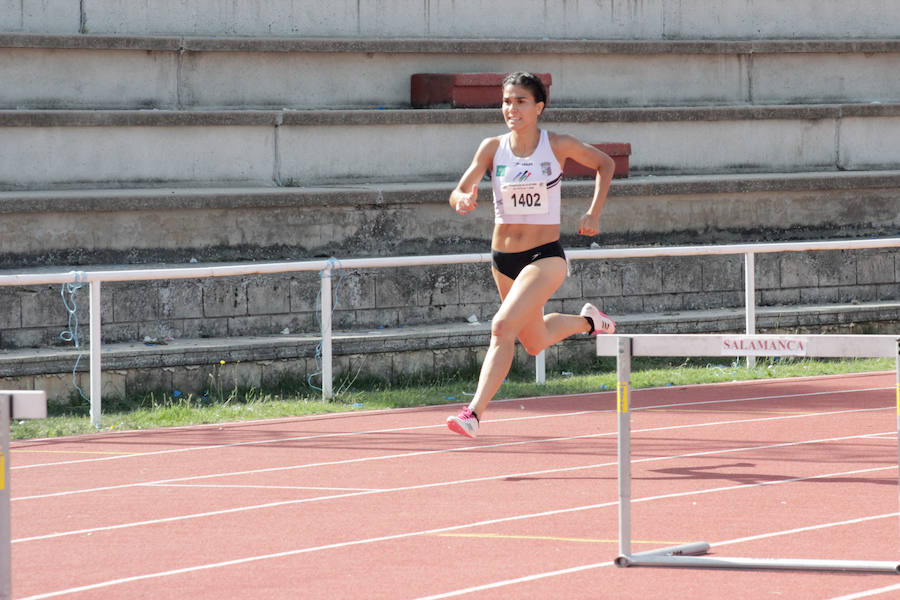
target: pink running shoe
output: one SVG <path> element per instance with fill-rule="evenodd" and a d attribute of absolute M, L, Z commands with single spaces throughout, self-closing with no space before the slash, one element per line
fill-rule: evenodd
<path fill-rule="evenodd" d="M 590 317 L 594 324 L 594 331 L 588 333 L 592 335 L 596 335 L 601 333 L 612 334 L 616 331 L 616 326 L 613 320 L 590 303 L 586 303 L 581 310 L 579 314 L 583 317 Z"/>
<path fill-rule="evenodd" d="M 454 416 L 448 417 L 446 421 L 449 429 L 454 432 L 473 439 L 477 433 L 479 423 L 477 417 L 469 408 L 465 408 L 460 412 L 458 416 Z"/>

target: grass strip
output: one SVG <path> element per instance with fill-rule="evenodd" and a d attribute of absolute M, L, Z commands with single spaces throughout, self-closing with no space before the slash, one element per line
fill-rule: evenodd
<path fill-rule="evenodd" d="M 395 383 L 356 377 L 351 381 L 336 381 L 334 400 L 323 402 L 320 393 L 302 381 L 285 380 L 267 389 L 245 389 L 234 387 L 227 391 L 221 385 L 202 395 L 159 392 L 121 400 L 104 400 L 101 428 L 97 429 L 90 424 L 88 402 L 80 398 L 69 404 L 49 406 L 47 419 L 12 422 L 9 436 L 14 440 L 57 437 L 91 433 L 277 418 L 339 412 L 450 404 L 467 404 L 472 397 L 477 379 L 477 367 L 439 378 L 408 378 Z M 758 359 L 755 368 L 747 368 L 742 361 L 726 362 L 719 358 L 656 359 L 634 358 L 632 368 L 632 389 L 752 380 L 893 370 L 896 366 L 892 359 L 819 360 L 803 359 Z M 548 372 L 545 385 L 535 384 L 533 372 L 513 370 L 495 398 L 499 399 L 611 391 L 616 388 L 615 358 L 597 358 L 593 362 Z"/>

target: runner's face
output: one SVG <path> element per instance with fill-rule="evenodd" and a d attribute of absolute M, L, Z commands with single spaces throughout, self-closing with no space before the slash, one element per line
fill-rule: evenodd
<path fill-rule="evenodd" d="M 503 89 L 502 112 L 508 128 L 513 131 L 521 131 L 525 129 L 537 127 L 538 118 L 544 107 L 544 102 L 535 102 L 534 96 L 527 88 L 516 85 L 507 85 Z"/>

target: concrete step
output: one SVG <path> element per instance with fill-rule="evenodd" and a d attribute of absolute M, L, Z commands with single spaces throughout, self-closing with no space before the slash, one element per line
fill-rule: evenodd
<path fill-rule="evenodd" d="M 50 187 L 110 187 L 236 185 L 308 186 L 362 182 L 453 180 L 467 167 L 480 139 L 505 131 L 499 111 L 488 109 L 463 110 L 203 111 L 32 111 L 20 110 L 0 111 L 0 190 L 43 189 Z M 845 104 L 841 105 L 809 105 L 600 109 L 547 109 L 542 121 L 545 128 L 574 135 L 588 143 L 624 142 L 632 144 L 631 169 L 634 174 L 678 174 L 834 170 L 896 169 L 900 162 L 900 104 Z"/>
<path fill-rule="evenodd" d="M 486 182 L 479 188 L 484 205 L 463 219 L 448 208 L 447 197 L 455 182 L 448 180 L 424 183 L 388 183 L 351 186 L 282 188 L 268 187 L 53 190 L 0 192 L 0 269 L 60 265 L 213 262 L 253 260 L 306 260 L 324 256 L 357 257 L 397 254 L 484 253 L 491 232 L 490 187 Z M 648 176 L 614 180 L 601 222 L 601 235 L 595 240 L 604 245 L 697 244 L 699 239 L 718 242 L 783 241 L 802 239 L 891 236 L 900 231 L 900 170 L 684 176 Z M 564 181 L 562 239 L 567 248 L 585 247 L 592 241 L 575 234 L 575 225 L 594 188 L 589 181 Z"/>
<path fill-rule="evenodd" d="M 651 40 L 347 39 L 76 35 L 0 34 L 0 80 L 11 83 L 0 87 L 0 108 L 54 109 L 217 108 L 292 109 L 410 107 L 413 73 L 506 72 L 524 68 L 552 74 L 551 103 L 559 107 L 640 107 L 653 106 L 880 102 L 900 102 L 900 79 L 894 75 L 900 56 L 900 38 L 887 39 Z"/>
<path fill-rule="evenodd" d="M 851 3 L 834 0 L 755 0 L 715 0 L 684 2 L 665 0 L 580 0 L 558 3 L 541 0 L 500 0 L 476 4 L 443 0 L 394 0 L 390 2 L 361 2 L 357 0 L 236 0 L 228 3 L 217 0 L 161 0 L 139 3 L 116 0 L 84 0 L 80 2 L 48 2 L 44 0 L 1 0 L 0 30 L 43 33 L 194 34 L 266 36 L 416 37 L 433 38 L 462 36 L 505 39 L 542 38 L 642 38 L 665 39 L 807 37 L 896 37 L 900 8 L 893 0 L 873 0 Z"/>
<path fill-rule="evenodd" d="M 249 387 L 272 386 L 286 376 L 299 381 L 318 371 L 314 357 L 319 338 L 315 335 L 293 335 L 174 339 L 164 344 L 135 342 L 105 344 L 102 352 L 103 394 L 106 399 L 156 391 L 171 394 L 175 391 L 215 397 L 220 390 L 226 395 L 236 385 Z M 333 333 L 335 388 L 362 373 L 390 381 L 412 374 L 439 375 L 480 364 L 489 340 L 489 323 L 460 323 Z M 758 308 L 758 331 L 762 333 L 860 333 L 895 332 L 900 318 L 900 302 L 775 306 Z M 46 390 L 50 401 L 63 404 L 76 394 L 73 378 L 88 395 L 90 391 L 87 355 L 74 368 L 78 353 L 69 347 L 19 350 L 0 350 L 0 387 Z M 742 332 L 745 320 L 742 309 L 614 314 L 621 333 L 667 333 Z M 594 340 L 587 336 L 574 336 L 546 350 L 548 372 L 558 372 L 563 364 L 593 360 Z M 517 347 L 516 363 L 523 368 L 533 368 L 533 359 Z M 731 360 L 721 359 L 721 364 L 729 367 Z"/>

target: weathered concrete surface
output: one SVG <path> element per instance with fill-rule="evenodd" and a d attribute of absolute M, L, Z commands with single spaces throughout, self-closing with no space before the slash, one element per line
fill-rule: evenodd
<path fill-rule="evenodd" d="M 198 185 L 241 183 L 267 184 L 271 182 L 275 171 L 275 128 L 243 126 L 233 127 L 204 126 L 170 127 L 50 127 L 0 128 L 0 187 L 17 188 L 87 185 L 117 186 L 152 185 L 165 182 Z"/>
<path fill-rule="evenodd" d="M 492 225 L 489 185 L 481 185 L 482 207 L 463 219 L 448 208 L 447 197 L 453 181 L 415 184 L 379 184 L 310 188 L 197 188 L 82 190 L 0 192 L 0 268 L 165 262 L 183 264 L 193 259 L 205 262 L 245 260 L 304 260 L 322 256 L 361 257 L 388 254 L 434 254 L 484 252 Z M 614 181 L 601 223 L 599 242 L 607 245 L 694 244 L 698 235 L 719 241 L 764 241 L 892 235 L 900 228 L 900 171 L 845 172 L 635 178 Z M 593 190 L 588 181 L 566 181 L 563 190 L 563 240 L 570 249 L 591 243 L 575 233 L 575 225 Z"/>
<path fill-rule="evenodd" d="M 845 102 L 900 102 L 900 81 L 893 75 L 900 56 L 900 40 L 816 42 L 787 40 L 759 41 L 536 41 L 430 40 L 428 44 L 411 40 L 296 40 L 99 36 L 49 36 L 0 34 L 0 78 L 13 84 L 0 88 L 0 108 L 56 109 L 61 108 L 344 108 L 409 107 L 411 74 L 419 72 L 504 72 L 524 68 L 554 74 L 550 97 L 554 106 L 604 107 Z"/>
<path fill-rule="evenodd" d="M 202 111 L 0 111 L 0 190 L 77 186 L 110 187 L 239 184 L 305 186 L 359 182 L 445 180 L 455 178 L 467 166 L 480 139 L 503 132 L 498 110 Z M 631 168 L 634 173 L 670 174 L 801 171 L 835 169 L 895 168 L 900 156 L 900 104 L 742 107 L 696 107 L 672 109 L 549 109 L 544 116 L 545 128 L 575 135 L 586 142 L 627 141 L 632 145 Z"/>
<path fill-rule="evenodd" d="M 214 0 L 155 0 L 139 3 L 128 0 L 0 0 L 0 27 L 8 31 L 118 33 L 162 33 L 254 35 L 404 37 L 572 38 L 667 39 L 804 37 L 890 37 L 895 35 L 900 9 L 892 0 L 869 0 L 855 4 L 833 0 L 797 0 L 787 3 L 776 0 L 500 0 L 479 4 L 476 12 L 468 3 L 451 0 L 379 0 L 371 2 L 340 0 L 325 3 L 313 0 L 240 0 L 225 3 Z"/>

